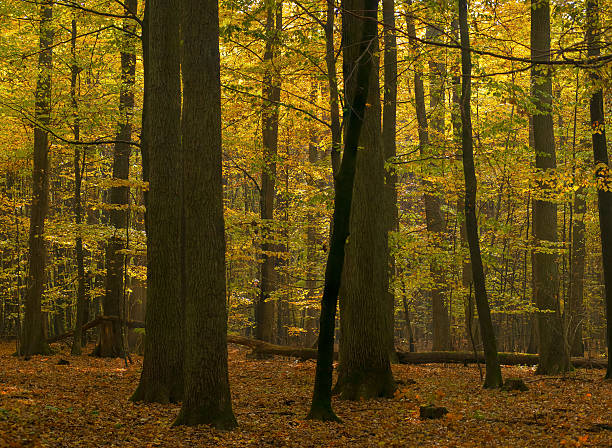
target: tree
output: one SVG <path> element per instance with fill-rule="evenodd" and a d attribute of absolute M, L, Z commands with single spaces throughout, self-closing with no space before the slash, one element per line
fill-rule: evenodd
<path fill-rule="evenodd" d="M 611 354 L 612 340 L 612 186 L 606 139 L 603 93 L 599 74 L 594 69 L 591 73 L 591 80 L 594 89 L 590 99 L 590 117 L 594 160 L 597 182 L 598 204 L 601 239 L 603 272 L 604 276 L 607 332 L 608 362 L 606 378 L 612 378 L 612 358 Z M 588 55 L 594 58 L 600 55 L 602 44 L 600 36 L 601 32 L 599 21 L 600 13 L 599 0 L 587 0 L 587 36 Z"/>
<path fill-rule="evenodd" d="M 380 123 L 381 109 L 378 69 L 378 39 L 370 42 L 365 54 L 361 53 L 359 47 L 345 44 L 343 48 L 343 67 L 345 90 L 349 92 L 360 87 L 355 76 L 358 58 L 362 57 L 371 58 L 373 66 L 370 75 L 368 105 L 365 109 L 359 144 L 361 149 L 356 165 L 350 221 L 350 235 L 345 247 L 346 255 L 344 266 L 342 292 L 340 296 L 341 334 L 339 353 L 338 378 L 335 390 L 342 398 L 354 400 L 362 398 L 385 397 L 392 396 L 396 388 L 390 365 L 390 348 L 392 344 L 392 304 L 388 294 L 388 205 L 385 200 L 385 178 L 383 146 Z M 367 20 L 358 18 L 370 14 L 362 0 L 345 1 L 344 7 L 349 11 L 343 14 L 343 27 L 344 43 L 349 42 L 349 36 L 360 36 Z"/>
<path fill-rule="evenodd" d="M 383 0 L 384 44 L 384 89 L 382 139 L 385 163 L 393 162 L 396 155 L 397 103 L 398 88 L 397 83 L 397 47 L 395 13 L 395 0 Z M 386 168 L 385 179 L 385 197 L 387 213 L 387 231 L 388 239 L 392 232 L 399 232 L 399 220 L 397 204 L 397 174 L 394 167 Z M 394 357 L 395 352 L 393 331 L 394 325 L 395 295 L 391 284 L 387 284 L 388 298 L 390 304 L 391 322 L 389 326 L 391 333 L 389 340 L 391 356 Z M 389 267 L 388 280 L 395 279 L 395 256 L 390 252 L 393 244 L 391 239 L 388 243 L 388 251 L 387 255 Z"/>
<path fill-rule="evenodd" d="M 573 208 L 573 215 L 570 276 L 569 283 L 568 318 L 569 320 L 567 329 L 571 354 L 573 356 L 583 356 L 584 352 L 583 333 L 582 333 L 584 314 L 583 310 L 585 262 L 586 256 L 586 245 L 585 241 L 586 233 L 584 217 L 587 211 L 587 204 L 585 199 L 586 193 L 584 187 L 580 186 L 575 193 Z"/>
<path fill-rule="evenodd" d="M 74 146 L 74 162 L 73 160 L 75 181 L 74 188 L 74 202 L 75 224 L 77 228 L 77 235 L 75 239 L 75 247 L 77 267 L 77 306 L 74 338 L 71 353 L 74 355 L 80 355 L 85 341 L 82 327 L 86 322 L 86 311 L 88 304 L 85 294 L 85 277 L 84 260 L 83 241 L 81 228 L 82 224 L 82 203 L 81 192 L 83 173 L 85 165 L 84 157 L 86 153 L 83 150 L 83 160 L 81 163 L 81 154 L 80 145 L 76 144 Z M 77 27 L 77 19 L 73 18 L 71 24 L 71 54 L 72 58 L 70 94 L 73 111 L 73 133 L 75 142 L 79 142 L 80 138 L 80 121 L 77 94 L 77 83 L 79 72 L 79 67 L 76 53 Z"/>
<path fill-rule="evenodd" d="M 447 309 L 444 300 L 442 271 L 437 261 L 433 260 L 429 263 L 433 284 L 430 289 L 432 308 L 433 350 L 446 350 L 450 348 L 450 329 Z M 419 151 L 423 158 L 431 157 L 430 133 L 428 127 L 428 119 L 425 101 L 425 93 L 422 69 L 417 61 L 417 67 L 414 72 L 414 83 L 415 109 L 418 126 Z M 434 246 L 439 246 L 438 240 L 447 227 L 442 209 L 442 197 L 436 192 L 432 182 L 424 180 L 425 191 L 423 198 L 425 209 L 425 217 L 428 234 L 434 239 Z M 445 69 L 444 63 L 432 62 L 428 65 L 430 69 L 430 111 L 435 118 L 432 122 L 433 133 L 444 133 L 444 114 L 437 110 L 443 108 L 444 92 L 444 82 L 440 78 Z M 408 35 L 414 49 L 418 49 L 413 12 L 409 12 L 407 16 Z M 427 26 L 428 39 L 439 40 L 441 34 L 432 26 Z M 427 163 L 426 167 L 427 173 L 433 169 L 433 164 Z M 438 134 L 435 139 L 439 144 L 442 140 Z M 412 1 L 408 2 L 412 9 Z"/>
<path fill-rule="evenodd" d="M 181 28 L 183 40 L 183 114 L 182 131 L 183 153 L 184 256 L 185 330 L 185 391 L 183 404 L 175 425 L 188 425 L 209 424 L 221 429 L 231 429 L 237 425 L 232 409 L 228 375 L 226 287 L 225 272 L 225 234 L 223 210 L 220 69 L 218 1 L 183 0 Z"/>
<path fill-rule="evenodd" d="M 183 349 L 185 342 L 183 331 L 183 312 L 181 250 L 181 208 L 177 201 L 181 196 L 181 119 L 179 2 L 175 0 L 151 0 L 146 6 L 145 14 L 143 48 L 145 72 L 145 107 L 143 136 L 147 143 L 147 168 L 142 171 L 148 176 L 150 187 L 147 199 L 147 297 L 145 349 L 142 373 L 138 387 L 132 397 L 133 401 L 159 402 L 163 403 L 180 401 L 183 396 Z"/>
<path fill-rule="evenodd" d="M 540 362 L 537 372 L 543 374 L 554 374 L 566 371 L 570 368 L 569 357 L 565 342 L 562 320 L 559 307 L 559 285 L 558 258 L 555 252 L 555 244 L 558 240 L 557 229 L 557 205 L 550 199 L 551 189 L 543 182 L 539 182 L 540 197 L 533 203 L 533 235 L 537 246 L 534 250 L 533 259 L 533 282 L 535 301 L 538 311 L 538 319 Z M 546 175 L 555 174 L 556 160 L 552 110 L 552 76 L 551 67 L 546 63 L 550 61 L 550 5 L 548 0 L 531 0 L 531 58 L 535 63 L 531 69 L 533 101 L 537 110 L 533 116 L 533 127 L 536 168 Z"/>
<path fill-rule="evenodd" d="M 347 115 L 346 130 L 342 160 L 335 184 L 335 195 L 333 219 L 334 224 L 331 232 L 329 253 L 325 271 L 325 281 L 321 306 L 320 329 L 315 382 L 311 407 L 307 418 L 326 421 L 339 421 L 331 406 L 335 318 L 336 310 L 345 256 L 345 245 L 348 238 L 358 147 L 362 129 L 365 111 L 370 89 L 370 83 L 373 61 L 370 55 L 370 46 L 376 37 L 377 0 L 366 0 L 363 6 L 363 25 L 359 34 L 345 33 L 344 45 L 357 47 L 361 56 L 356 61 L 356 78 L 355 87 L 347 96 Z M 349 2 L 345 0 L 343 4 L 343 21 L 350 12 L 347 8 Z M 345 77 L 350 75 L 345 71 Z M 349 68 L 345 66 L 342 71 Z"/>
<path fill-rule="evenodd" d="M 110 189 L 110 222 L 113 232 L 106 245 L 106 291 L 103 302 L 104 313 L 113 316 L 123 316 L 125 264 L 125 234 L 128 222 L 129 210 L 129 187 L 121 182 L 128 181 L 129 175 L 132 129 L 132 119 L 134 111 L 134 98 L 136 59 L 134 38 L 135 22 L 130 18 L 124 18 L 120 56 L 121 60 L 121 75 L 119 99 L 119 116 L 118 127 L 113 155 L 113 170 L 112 177 L 116 184 Z M 95 355 L 103 357 L 116 357 L 123 356 L 127 348 L 124 343 L 122 331 L 122 320 L 110 322 L 101 329 L 99 343 L 95 351 Z M 126 15 L 137 12 L 137 0 L 127 0 L 124 4 Z"/>
<path fill-rule="evenodd" d="M 263 168 L 261 177 L 260 200 L 260 216 L 263 225 L 262 236 L 262 252 L 260 294 L 256 310 L 256 335 L 258 339 L 271 342 L 273 337 L 274 319 L 274 302 L 270 300 L 270 294 L 276 287 L 277 282 L 275 268 L 277 258 L 271 253 L 278 249 L 273 237 L 272 223 L 274 219 L 274 206 L 276 191 L 276 162 L 278 147 L 279 106 L 281 87 L 281 80 L 278 65 L 278 57 L 279 35 L 282 30 L 282 0 L 266 0 L 266 40 L 263 61 L 265 68 L 263 84 L 263 95 L 262 116 Z"/>
<path fill-rule="evenodd" d="M 46 354 L 50 351 L 46 341 L 46 333 L 44 329 L 41 300 L 45 285 L 46 254 L 44 225 L 48 209 L 49 157 L 49 147 L 48 130 L 51 120 L 52 55 L 53 41 L 54 34 L 52 20 L 53 16 L 53 0 L 45 0 L 40 3 L 40 28 L 39 41 L 38 72 L 35 95 L 35 107 L 34 146 L 32 180 L 32 200 L 30 222 L 29 247 L 29 266 L 25 304 L 24 326 L 20 350 L 22 355 Z"/>
<path fill-rule="evenodd" d="M 484 349 L 486 365 L 485 388 L 497 388 L 502 386 L 502 376 L 498 358 L 495 334 L 493 328 L 487 296 L 484 271 L 480 249 L 476 211 L 476 204 L 477 182 L 475 171 L 471 115 L 471 72 L 472 68 L 468 21 L 468 13 L 467 0 L 459 0 L 459 17 L 462 63 L 461 122 L 463 163 L 465 183 L 465 208 L 466 230 L 472 268 L 472 278 L 474 285 L 476 302 Z"/>
<path fill-rule="evenodd" d="M 428 144 L 420 147 L 423 157 L 433 157 L 443 149 L 445 126 L 445 114 L 444 107 L 446 68 L 444 61 L 436 60 L 432 58 L 429 62 L 429 96 L 430 100 L 429 119 Z M 433 351 L 447 350 L 451 349 L 449 313 L 445 300 L 445 287 L 444 270 L 440 262 L 434 259 L 431 263 L 430 270 L 433 282 L 431 290 Z M 435 186 L 432 182 L 425 181 L 425 192 L 424 196 L 427 230 L 434 239 L 434 245 L 440 249 L 442 236 L 446 231 L 446 221 L 442 208 L 444 197 L 441 191 L 436 191 Z M 435 42 L 440 42 L 444 31 L 433 25 L 428 25 L 426 29 L 426 39 Z M 430 162 L 426 164 L 425 173 L 429 177 L 436 168 L 434 164 Z"/>

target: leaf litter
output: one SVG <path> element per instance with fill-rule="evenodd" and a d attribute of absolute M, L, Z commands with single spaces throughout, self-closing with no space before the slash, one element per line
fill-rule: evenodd
<path fill-rule="evenodd" d="M 126 368 L 123 359 L 101 359 L 88 356 L 71 356 L 67 344 L 52 356 L 36 356 L 27 361 L 13 356 L 14 343 L 2 342 L 0 346 L 0 448 L 45 447 L 364 447 L 554 447 L 612 447 L 612 382 L 603 380 L 601 370 L 579 369 L 563 377 L 537 377 L 531 367 L 503 367 L 504 378 L 520 378 L 530 385 L 527 392 L 482 390 L 476 367 L 457 365 L 394 365 L 393 370 L 399 385 L 394 398 L 351 402 L 334 400 L 334 408 L 344 423 L 325 423 L 306 420 L 312 391 L 315 362 L 281 358 L 266 360 L 247 359 L 247 349 L 229 345 L 229 368 L 234 411 L 240 427 L 232 432 L 217 431 L 209 427 L 170 427 L 180 408 L 178 404 L 135 404 L 127 400 L 137 386 L 143 357 L 133 356 L 134 363 Z M 449 412 L 442 419 L 420 420 L 418 408 L 429 404 L 446 407 Z M 58 363 L 60 359 L 67 360 L 70 364 Z"/>

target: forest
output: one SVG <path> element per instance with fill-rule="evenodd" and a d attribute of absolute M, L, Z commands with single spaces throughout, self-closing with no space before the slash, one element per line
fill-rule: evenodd
<path fill-rule="evenodd" d="M 348 446 L 543 447 L 612 447 L 612 176 L 606 136 L 612 114 L 612 4 L 611 0 L 1 0 L 0 5 L 0 447 Z"/>

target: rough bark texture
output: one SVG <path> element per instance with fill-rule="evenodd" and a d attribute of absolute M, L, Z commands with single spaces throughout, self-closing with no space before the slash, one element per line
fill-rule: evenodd
<path fill-rule="evenodd" d="M 593 71 L 590 76 L 593 83 L 597 88 L 592 95 L 590 101 L 590 115 L 594 158 L 598 187 L 598 205 L 601 236 L 603 273 L 604 277 L 607 331 L 608 363 L 606 378 L 612 378 L 612 358 L 611 354 L 612 338 L 612 185 L 605 131 L 605 123 L 603 93 L 601 86 L 601 79 L 597 72 Z M 587 0 L 587 34 L 588 56 L 595 57 L 600 56 L 601 41 L 600 36 L 601 32 L 599 22 L 600 8 L 598 0 Z"/>
<path fill-rule="evenodd" d="M 223 206 L 221 126 L 221 101 L 218 4 L 217 0 L 183 0 L 181 29 L 183 38 L 183 121 L 182 126 L 184 197 L 184 228 L 185 358 L 184 362 L 185 382 L 185 397 L 175 425 L 190 425 L 209 424 L 220 429 L 231 429 L 237 425 L 232 409 L 228 374 L 226 289 L 225 270 L 225 244 Z"/>
<path fill-rule="evenodd" d="M 465 207 L 466 229 L 472 267 L 472 277 L 486 363 L 486 370 L 484 388 L 496 388 L 501 387 L 503 382 L 498 357 L 496 341 L 491 318 L 486 289 L 484 270 L 481 256 L 476 213 L 476 203 L 477 183 L 474 160 L 471 115 L 471 70 L 472 70 L 470 41 L 469 37 L 467 0 L 459 0 L 459 16 L 462 62 L 461 126 L 462 130 L 462 147 L 465 184 Z"/>
<path fill-rule="evenodd" d="M 260 193 L 260 216 L 262 224 L 261 265 L 260 294 L 256 309 L 256 334 L 259 339 L 267 341 L 273 341 L 274 319 L 274 303 L 270 299 L 270 295 L 276 288 L 277 281 L 275 267 L 277 263 L 277 257 L 272 254 L 277 250 L 277 246 L 274 242 L 273 222 L 274 218 L 274 206 L 276 190 L 276 162 L 278 146 L 278 135 L 280 88 L 280 76 L 278 72 L 278 45 L 279 33 L 282 28 L 282 2 L 278 0 L 267 0 L 266 42 L 263 60 L 265 67 L 262 96 L 264 100 L 262 107 L 262 119 L 263 165 Z"/>
<path fill-rule="evenodd" d="M 385 170 L 380 121 L 381 115 L 378 68 L 378 40 L 371 40 L 364 56 L 359 47 L 348 44 L 350 37 L 363 35 L 364 18 L 372 12 L 367 11 L 363 0 L 347 0 L 344 4 L 343 22 L 344 48 L 343 70 L 345 78 L 345 88 L 350 96 L 359 87 L 355 68 L 359 57 L 371 59 L 372 69 L 370 75 L 368 96 L 359 143 L 359 156 L 357 160 L 350 220 L 350 235 L 347 242 L 340 307 L 341 321 L 340 360 L 337 383 L 335 390 L 341 398 L 354 400 L 392 395 L 396 388 L 390 366 L 390 346 L 392 342 L 392 308 L 388 295 L 388 243 L 384 199 L 385 191 Z"/>
<path fill-rule="evenodd" d="M 52 25 L 52 0 L 45 0 L 40 3 L 40 25 L 38 65 L 38 74 L 35 95 L 35 118 L 32 187 L 32 196 L 29 241 L 29 265 L 25 306 L 24 326 L 20 349 L 21 355 L 45 354 L 49 352 L 49 348 L 45 341 L 46 337 L 41 306 L 41 300 L 45 285 L 46 251 L 44 237 L 44 224 L 48 208 L 48 193 L 49 145 L 47 129 L 50 123 L 51 107 L 51 94 L 52 48 L 54 35 Z"/>
<path fill-rule="evenodd" d="M 88 305 L 86 297 L 83 244 L 80 227 L 81 227 L 82 221 L 81 185 L 85 162 L 84 157 L 82 164 L 80 161 L 81 156 L 80 145 L 74 145 L 74 159 L 73 159 L 75 182 L 74 187 L 74 202 L 75 224 L 77 228 L 77 235 L 75 239 L 75 247 L 77 267 L 77 304 L 75 328 L 75 334 L 71 351 L 72 355 L 80 355 L 85 341 L 84 334 L 81 329 L 86 320 L 85 311 Z M 76 142 L 80 141 L 80 120 L 78 107 L 77 90 L 77 83 L 79 72 L 79 68 L 76 53 L 77 29 L 77 20 L 73 19 L 71 23 L 71 54 L 72 58 L 71 73 L 71 85 L 70 89 L 71 103 L 73 110 L 73 135 Z"/>
<path fill-rule="evenodd" d="M 146 332 L 143 368 L 139 385 L 132 397 L 133 401 L 159 402 L 163 403 L 180 401 L 183 396 L 183 306 L 181 294 L 180 244 L 181 236 L 181 208 L 177 201 L 181 194 L 180 183 L 180 119 L 181 109 L 179 44 L 179 3 L 175 0 L 152 0 L 146 5 L 145 20 L 145 38 L 143 42 L 145 73 L 146 118 L 143 131 L 149 147 L 148 169 L 144 170 L 149 177 L 150 187 L 147 199 L 147 284 Z"/>
<path fill-rule="evenodd" d="M 330 239 L 330 248 L 325 273 L 325 282 L 321 306 L 320 328 L 314 389 L 311 407 L 307 418 L 319 420 L 339 420 L 333 411 L 331 405 L 335 317 L 345 255 L 345 246 L 348 237 L 358 148 L 368 96 L 373 61 L 371 57 L 364 57 L 369 53 L 371 43 L 376 39 L 377 31 L 376 21 L 378 0 L 366 0 L 364 9 L 367 14 L 360 34 L 345 34 L 344 45 L 358 47 L 359 54 L 365 56 L 358 59 L 355 72 L 356 86 L 347 96 L 347 106 L 346 131 L 342 161 L 335 183 L 335 200 L 333 218 L 334 223 Z M 348 5 L 342 3 L 344 14 L 348 14 L 344 8 Z"/>
<path fill-rule="evenodd" d="M 131 147 L 129 143 L 132 137 L 132 120 L 134 109 L 134 95 L 136 60 L 135 43 L 132 35 L 135 31 L 135 22 L 129 18 L 125 18 L 123 26 L 125 31 L 122 35 L 120 56 L 121 62 L 121 72 L 119 102 L 119 113 L 118 130 L 114 147 L 112 176 L 114 181 L 127 181 L 129 177 L 129 166 Z M 106 244 L 106 291 L 103 302 L 104 313 L 111 315 L 123 315 L 122 306 L 124 297 L 124 255 L 121 251 L 126 247 L 125 233 L 128 221 L 128 215 L 129 187 L 116 185 L 111 188 L 110 195 L 110 224 L 114 232 Z M 123 347 L 121 322 L 114 322 L 110 326 L 100 333 L 99 343 L 94 353 L 99 356 L 106 357 L 114 357 L 123 356 L 128 347 Z M 126 14 L 135 13 L 137 9 L 137 0 L 125 0 Z"/>
<path fill-rule="evenodd" d="M 395 28 L 395 0 L 383 0 L 384 44 L 384 97 L 382 134 L 384 159 L 386 164 L 392 162 L 396 155 L 397 94 L 397 46 Z M 388 266 L 387 298 L 389 302 L 391 322 L 389 328 L 391 332 L 389 339 L 389 348 L 392 359 L 395 360 L 394 333 L 393 335 L 394 324 L 395 296 L 391 282 L 395 275 L 395 258 L 392 253 L 393 239 L 391 232 L 399 232 L 399 220 L 397 202 L 397 174 L 393 166 L 389 165 L 385 172 L 385 187 L 386 229 L 388 236 L 387 254 Z"/>
<path fill-rule="evenodd" d="M 559 303 L 559 285 L 558 256 L 553 250 L 558 239 L 557 230 L 557 205 L 547 196 L 553 192 L 542 181 L 538 187 L 539 198 L 533 202 L 533 231 L 536 247 L 533 254 L 533 278 L 535 302 L 538 309 L 538 321 L 540 362 L 537 373 L 546 374 L 555 374 L 569 370 L 570 366 Z M 532 67 L 532 95 L 537 111 L 533 116 L 533 127 L 536 168 L 546 174 L 554 173 L 556 166 L 555 144 L 552 111 L 552 67 L 538 63 Z M 531 0 L 531 55 L 533 60 L 541 62 L 550 62 L 550 7 L 549 0 Z"/>

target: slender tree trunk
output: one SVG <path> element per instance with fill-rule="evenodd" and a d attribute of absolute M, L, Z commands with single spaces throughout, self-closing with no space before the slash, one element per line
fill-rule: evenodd
<path fill-rule="evenodd" d="M 572 234 L 570 280 L 568 311 L 568 332 L 571 354 L 571 356 L 584 356 L 584 346 L 582 338 L 582 331 L 584 315 L 583 309 L 584 287 L 584 278 L 586 254 L 586 232 L 584 219 L 587 209 L 585 188 L 580 187 L 576 191 L 574 196 Z"/>
<path fill-rule="evenodd" d="M 45 354 L 49 352 L 41 307 L 41 300 L 45 285 L 46 250 L 44 236 L 44 223 L 48 210 L 48 178 L 49 164 L 48 155 L 49 151 L 48 130 L 50 123 L 51 105 L 52 69 L 52 48 L 54 34 L 52 24 L 52 0 L 45 0 L 40 2 L 40 24 L 38 68 L 38 73 L 35 96 L 35 115 L 33 167 L 32 186 L 32 198 L 30 222 L 29 247 L 29 265 L 25 306 L 24 326 L 20 350 L 22 355 Z"/>
<path fill-rule="evenodd" d="M 279 34 L 282 29 L 282 0 L 266 0 L 267 5 L 266 40 L 265 52 L 263 60 L 265 67 L 262 96 L 264 100 L 262 107 L 262 119 L 263 158 L 264 166 L 262 171 L 260 195 L 260 217 L 262 221 L 261 270 L 260 295 L 256 310 L 256 335 L 258 339 L 269 342 L 273 341 L 274 317 L 274 304 L 270 299 L 270 295 L 276 288 L 277 281 L 275 267 L 278 258 L 271 254 L 277 249 L 274 239 L 273 224 L 277 166 L 279 110 L 280 92 L 280 75 L 278 71 L 278 44 Z"/>
<path fill-rule="evenodd" d="M 334 44 L 334 29 L 335 13 L 334 9 L 335 5 L 335 1 L 327 1 L 325 32 L 326 51 L 325 56 L 329 89 L 330 123 L 331 135 L 331 159 L 333 176 L 335 177 L 339 171 L 341 160 L 341 146 L 342 142 L 341 127 L 339 108 L 339 99 L 335 49 Z"/>
<path fill-rule="evenodd" d="M 317 245 L 320 244 L 320 236 L 317 230 L 318 228 L 319 214 L 314 210 L 315 206 L 313 203 L 306 217 L 307 224 L 306 269 L 306 280 L 305 285 L 307 289 L 306 296 L 309 301 L 314 300 L 316 286 L 315 269 L 317 262 Z M 303 327 L 306 331 L 306 335 L 305 346 L 310 347 L 316 339 L 314 307 L 307 306 L 304 311 L 304 323 Z M 310 140 L 308 148 L 308 163 L 314 166 L 319 162 L 319 147 L 320 141 L 315 124 L 313 122 L 310 127 Z M 311 88 L 310 99 L 313 104 L 317 102 L 318 96 L 318 81 L 314 78 L 311 82 Z M 322 187 L 321 183 L 310 179 L 310 183 L 313 188 L 318 188 Z"/>
<path fill-rule="evenodd" d="M 395 0 L 383 0 L 384 44 L 384 97 L 382 134 L 384 158 L 387 163 L 393 160 L 396 155 L 397 94 L 397 48 L 395 28 Z M 392 358 L 395 362 L 394 329 L 395 301 L 394 287 L 391 283 L 395 277 L 396 264 L 392 249 L 394 245 L 392 232 L 399 232 L 399 218 L 397 204 L 397 174 L 392 166 L 385 172 L 385 199 L 387 211 L 387 232 L 388 236 L 387 255 L 388 260 L 387 291 L 390 309 L 390 326 L 389 349 Z"/>
<path fill-rule="evenodd" d="M 450 348 L 450 328 L 447 310 L 444 301 L 444 292 L 441 286 L 443 273 L 439 266 L 432 262 L 430 269 L 434 284 L 431 288 L 433 340 L 433 350 L 446 350 Z M 422 70 L 417 61 L 417 67 L 414 74 L 415 106 L 417 118 L 420 154 L 424 157 L 431 155 L 430 140 L 424 90 Z M 441 209 L 442 199 L 440 195 L 433 191 L 434 187 L 431 182 L 424 181 L 425 193 L 424 198 L 427 231 L 434 240 L 434 246 L 438 246 L 437 240 L 446 229 L 446 222 Z M 441 68 L 436 64 L 430 64 L 431 87 L 430 108 L 440 108 L 444 97 L 443 91 L 444 87 L 432 80 L 439 76 L 439 70 L 443 69 L 444 63 Z M 408 35 L 414 48 L 419 48 L 415 39 L 416 34 L 414 21 L 414 17 L 410 11 L 407 16 Z M 437 110 L 434 132 L 442 132 L 444 125 L 444 121 Z M 432 169 L 428 165 L 427 170 Z M 411 0 L 408 5 L 412 5 Z"/>
<path fill-rule="evenodd" d="M 440 155 L 444 149 L 445 119 L 444 106 L 446 67 L 444 62 L 429 60 L 429 95 L 430 99 L 429 146 L 420 147 L 424 156 Z M 431 289 L 433 336 L 433 350 L 449 350 L 451 346 L 450 325 L 448 309 L 445 302 L 445 297 L 448 293 L 448 288 L 444 287 L 445 283 L 445 269 L 438 262 L 432 261 L 431 272 L 435 284 Z M 432 233 L 435 240 L 435 245 L 441 248 L 441 240 L 445 238 L 446 224 L 442 207 L 444 200 L 443 192 L 434 191 L 434 185 L 429 182 L 425 182 L 426 191 L 424 196 L 428 231 Z M 443 31 L 429 24 L 426 29 L 426 39 L 436 42 L 440 42 Z M 435 163 L 427 162 L 426 174 L 431 175 L 436 168 Z"/>
<path fill-rule="evenodd" d="M 122 36 L 120 57 L 121 61 L 121 73 L 119 103 L 119 119 L 113 158 L 113 181 L 126 181 L 129 177 L 129 166 L 131 146 L 128 142 L 132 139 L 132 121 L 134 106 L 135 68 L 136 63 L 135 42 L 132 35 L 135 30 L 135 22 L 130 18 L 126 18 L 123 25 L 124 29 Z M 129 212 L 128 205 L 129 187 L 118 185 L 111 187 L 110 196 L 110 223 L 114 231 L 106 245 L 106 292 L 103 302 L 103 308 L 106 315 L 121 316 L 124 290 L 124 263 L 125 235 Z M 123 347 L 122 336 L 122 322 L 119 320 L 102 326 L 99 343 L 94 353 L 98 356 L 107 357 L 116 357 L 123 356 L 128 347 Z M 137 0 L 127 0 L 125 4 L 126 14 L 136 13 L 137 7 Z"/>
<path fill-rule="evenodd" d="M 75 329 L 71 353 L 74 355 L 80 355 L 85 341 L 84 335 L 81 329 L 85 322 L 85 311 L 88 305 L 85 294 L 85 279 L 83 245 L 81 233 L 82 217 L 81 188 L 85 162 L 85 149 L 83 152 L 83 159 L 82 163 L 80 162 L 81 156 L 80 145 L 74 145 L 74 174 L 75 178 L 74 191 L 74 202 L 75 224 L 77 228 L 77 235 L 75 239 L 75 247 L 77 266 L 77 305 Z M 80 120 L 78 107 L 77 90 L 77 84 L 79 72 L 79 68 L 76 53 L 77 29 L 77 20 L 73 19 L 71 25 L 71 54 L 72 58 L 71 73 L 71 82 L 70 93 L 73 112 L 73 135 L 76 142 L 80 141 Z"/>
<path fill-rule="evenodd" d="M 559 301 L 559 284 L 558 257 L 554 252 L 558 240 L 557 229 L 557 206 L 551 199 L 552 189 L 540 181 L 538 188 L 539 198 L 533 201 L 533 233 L 537 246 L 534 250 L 533 259 L 533 276 L 535 303 L 538 309 L 538 321 L 540 362 L 537 373 L 546 374 L 554 374 L 567 371 L 570 367 L 568 352 L 565 341 Z M 534 148 L 536 155 L 536 168 L 547 174 L 556 172 L 556 160 L 552 110 L 552 67 L 542 64 L 537 64 L 532 67 L 532 93 L 537 110 L 533 117 Z M 531 55 L 533 60 L 546 63 L 550 60 L 550 7 L 549 0 L 531 0 Z"/>
<path fill-rule="evenodd" d="M 182 67 L 184 89 L 182 134 L 183 150 L 184 205 L 185 333 L 185 399 L 174 425 L 190 425 L 209 424 L 220 429 L 230 429 L 238 425 L 232 410 L 228 372 L 226 287 L 225 270 L 225 244 L 223 208 L 220 65 L 218 1 L 183 0 L 181 28 L 184 48 Z"/>
<path fill-rule="evenodd" d="M 340 299 L 341 333 L 339 353 L 338 380 L 335 390 L 344 399 L 354 399 L 392 396 L 396 388 L 390 366 L 390 347 L 392 343 L 392 303 L 388 296 L 388 220 L 387 216 L 388 206 L 385 202 L 385 188 L 384 151 L 380 126 L 381 110 L 378 69 L 378 39 L 370 42 L 366 57 L 372 58 L 373 67 L 370 74 L 368 105 L 365 111 L 360 138 L 360 155 L 357 161 L 350 221 L 350 236 L 346 246 L 342 291 Z M 349 0 L 343 6 L 353 13 L 343 14 L 344 43 L 348 36 L 360 36 L 365 23 L 360 17 L 369 15 L 369 11 L 364 11 L 364 0 Z M 345 90 L 351 92 L 358 87 L 355 71 L 358 57 L 363 57 L 358 46 L 344 45 L 344 58 Z"/>
<path fill-rule="evenodd" d="M 361 33 L 348 33 L 345 28 L 344 46 L 355 46 L 359 50 L 355 73 L 356 78 L 355 87 L 347 96 L 347 116 L 345 140 L 342 161 L 335 184 L 335 201 L 333 218 L 334 222 L 330 240 L 330 249 L 325 272 L 325 283 L 321 306 L 320 331 L 313 397 L 308 418 L 318 420 L 339 420 L 333 411 L 331 405 L 335 317 L 345 255 L 345 245 L 348 237 L 358 148 L 369 91 L 373 60 L 370 47 L 377 36 L 377 0 L 366 0 L 362 11 L 366 14 L 363 19 Z M 346 8 L 352 6 L 348 0 L 342 2 L 343 10 L 343 20 L 352 11 Z"/>
<path fill-rule="evenodd" d="M 594 159 L 598 189 L 598 201 L 602 251 L 602 259 L 605 294 L 607 330 L 608 362 L 606 378 L 612 378 L 612 327 L 612 185 L 605 131 L 605 123 L 603 93 L 601 86 L 601 79 L 597 71 L 591 71 L 591 81 L 597 87 L 590 99 L 590 114 Z M 587 0 L 587 34 L 588 56 L 593 57 L 599 56 L 601 47 L 600 8 L 598 0 Z"/>
<path fill-rule="evenodd" d="M 180 41 L 179 33 L 180 9 L 178 0 L 151 0 L 146 5 L 143 32 L 143 50 L 145 73 L 145 107 L 143 121 L 143 174 L 150 182 L 148 195 L 146 199 L 147 257 L 147 284 L 146 331 L 143 369 L 138 387 L 131 399 L 135 401 L 168 403 L 181 401 L 183 394 L 183 348 L 185 340 L 183 332 L 183 300 L 181 294 L 181 208 L 176 199 L 181 197 L 180 173 L 181 130 Z"/>
<path fill-rule="evenodd" d="M 475 173 L 471 116 L 471 72 L 472 66 L 468 22 L 468 13 L 467 0 L 459 0 L 459 16 L 462 60 L 462 90 L 461 101 L 463 162 L 465 181 L 465 210 L 467 239 L 469 245 L 475 296 L 485 356 L 486 370 L 484 388 L 497 388 L 502 386 L 502 378 L 497 349 L 496 340 L 491 318 L 486 289 L 484 272 L 480 249 L 476 211 L 477 180 Z"/>

